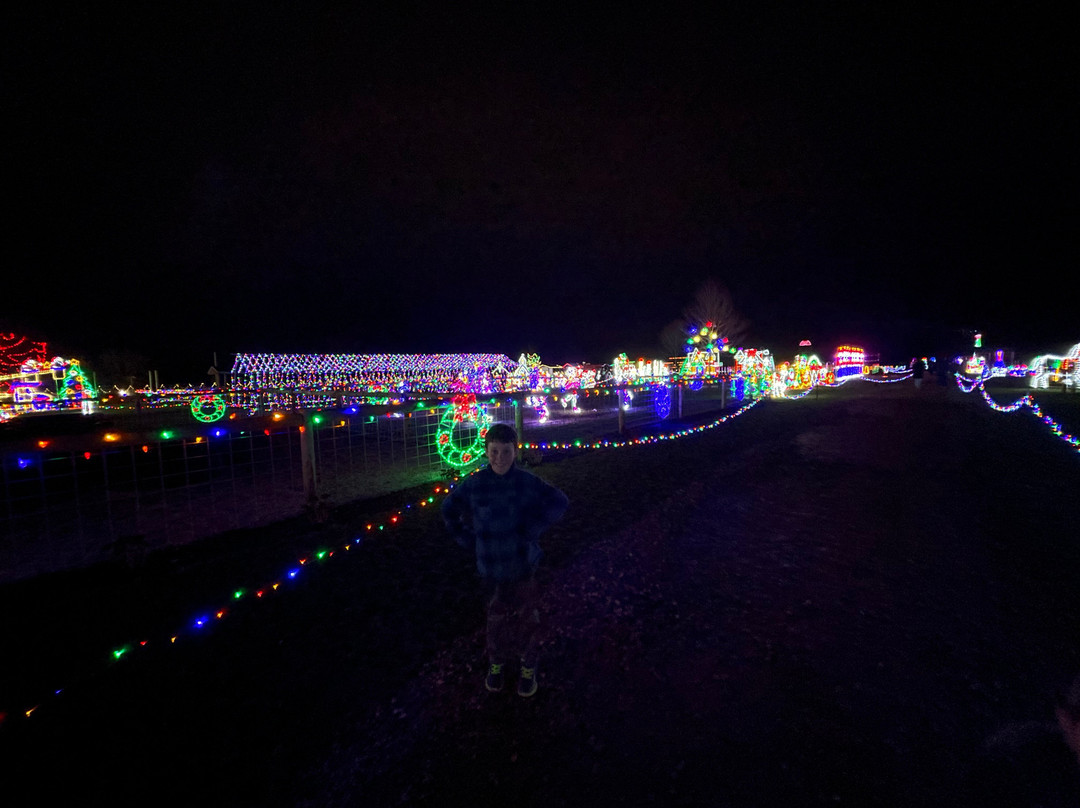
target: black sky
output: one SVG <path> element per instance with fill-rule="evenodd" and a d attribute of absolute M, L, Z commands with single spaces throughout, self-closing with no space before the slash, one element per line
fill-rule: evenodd
<path fill-rule="evenodd" d="M 752 340 L 786 354 L 805 336 L 825 351 L 850 338 L 893 356 L 937 350 L 945 335 L 979 327 L 995 342 L 1035 350 L 1077 339 L 1077 64 L 1066 20 L 1011 3 L 975 12 L 888 10 L 830 4 L 794 11 L 684 12 L 671 5 L 646 13 L 599 13 L 580 4 L 571 13 L 481 12 L 472 4 L 359 4 L 346 12 L 312 4 L 262 3 L 104 11 L 87 4 L 8 12 L 3 97 L 7 113 L 8 277 L 0 304 L 0 330 L 24 331 L 68 355 L 91 358 L 108 349 L 134 351 L 183 381 L 200 381 L 213 351 L 537 351 L 545 361 L 608 361 L 615 353 L 656 354 L 660 328 L 676 317 L 708 276 L 724 281 L 753 325 Z"/>

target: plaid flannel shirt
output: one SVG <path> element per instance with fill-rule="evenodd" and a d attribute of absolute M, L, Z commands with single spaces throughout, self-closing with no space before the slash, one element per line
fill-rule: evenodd
<path fill-rule="evenodd" d="M 512 581 L 527 578 L 543 556 L 538 541 L 541 532 L 561 518 L 568 506 L 568 499 L 563 492 L 515 464 L 505 475 L 498 475 L 488 466 L 466 478 L 453 489 L 442 504 L 441 511 L 448 530 L 463 548 L 475 551 L 478 572 L 484 577 L 496 581 Z"/>

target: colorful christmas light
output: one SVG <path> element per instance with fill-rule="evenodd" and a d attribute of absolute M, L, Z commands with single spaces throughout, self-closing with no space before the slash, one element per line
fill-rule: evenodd
<path fill-rule="evenodd" d="M 225 415 L 226 407 L 224 397 L 218 394 L 202 394 L 193 399 L 190 406 L 191 412 L 195 419 L 203 423 L 210 423 L 218 421 Z"/>
<path fill-rule="evenodd" d="M 46 342 L 32 341 L 24 336 L 17 335 L 13 333 L 0 333 L 0 375 L 15 373 L 29 361 L 32 361 L 39 365 L 44 365 L 48 359 Z"/>
<path fill-rule="evenodd" d="M 768 396 L 772 389 L 775 371 L 775 364 L 771 353 L 766 349 L 740 349 L 735 353 L 735 372 L 743 376 L 745 383 L 745 393 L 755 398 L 759 397 Z"/>
<path fill-rule="evenodd" d="M 1024 396 L 1008 405 L 1001 405 L 996 402 L 985 389 L 985 377 L 966 385 L 961 375 L 956 374 L 955 378 L 959 389 L 965 393 L 971 393 L 977 388 L 986 403 L 997 412 L 1010 413 L 1026 409 L 1031 411 L 1056 436 L 1080 452 L 1080 437 L 1064 432 L 1059 422 L 1044 413 L 1040 406 L 1030 394 Z"/>
<path fill-rule="evenodd" d="M 506 355 L 489 353 L 453 354 L 263 354 L 241 353 L 236 356 L 232 371 L 233 387 L 245 390 L 272 389 L 339 390 L 357 393 L 380 392 L 448 392 L 455 381 L 464 379 L 472 392 L 484 393 L 503 392 L 517 364 Z"/>
<path fill-rule="evenodd" d="M 670 416 L 671 408 L 671 396 L 669 388 L 665 385 L 658 385 L 653 388 L 654 392 L 654 410 L 657 416 L 661 420 L 665 420 Z"/>
<path fill-rule="evenodd" d="M 251 592 L 256 596 L 251 602 L 266 600 L 271 594 L 278 593 L 284 583 L 296 580 L 306 566 L 314 562 L 326 562 L 335 555 L 335 549 L 319 548 L 298 559 L 297 566 L 289 566 L 279 579 L 269 583 L 252 587 L 237 587 L 232 589 L 229 598 L 230 605 L 204 610 L 185 623 L 183 628 L 170 632 L 121 644 L 102 654 L 104 665 L 126 664 L 138 649 L 177 645 L 179 641 L 195 638 L 210 629 L 215 622 L 223 621 L 229 617 L 231 604 L 248 599 Z M 446 495 L 452 486 L 440 483 L 435 486 L 432 493 L 418 502 L 411 502 L 383 519 L 366 524 L 365 534 L 375 534 L 386 530 L 399 523 L 405 512 L 414 507 L 424 507 L 433 503 L 437 495 Z M 18 714 L 28 719 L 35 715 L 47 702 L 41 702 L 20 709 Z M 365 537 L 363 533 L 342 545 L 345 551 L 362 546 Z M 63 688 L 49 688 L 52 697 L 57 697 L 70 688 L 70 684 Z M 16 715 L 0 708 L 0 716 Z M 5 721 L 0 719 L 0 731 Z"/>
<path fill-rule="evenodd" d="M 1030 363 L 1029 370 L 1031 375 L 1030 387 L 1047 389 L 1050 383 L 1060 383 L 1066 386 L 1080 389 L 1080 343 L 1076 343 L 1065 356 L 1061 356 L 1050 354 L 1039 355 Z"/>
<path fill-rule="evenodd" d="M 492 420 L 484 407 L 477 402 L 474 394 L 462 394 L 454 397 L 453 402 L 446 408 L 440 421 L 436 436 L 437 451 L 444 461 L 455 468 L 464 468 L 476 462 L 484 456 L 484 440 Z M 467 424 L 472 424 L 474 431 L 473 439 L 468 445 L 459 442 L 455 434 L 465 432 Z"/>
<path fill-rule="evenodd" d="M 865 357 L 865 352 L 863 348 L 856 346 L 844 345 L 837 348 L 834 357 L 834 374 L 837 381 L 841 381 L 854 376 L 860 376 L 864 373 Z"/>
<path fill-rule="evenodd" d="M 550 416 L 550 413 L 547 402 L 546 397 L 542 395 L 531 395 L 526 398 L 526 405 L 532 407 L 536 414 L 540 423 L 542 424 L 547 422 Z"/>
<path fill-rule="evenodd" d="M 79 360 L 54 357 L 49 363 L 42 362 L 35 358 L 26 358 L 17 369 L 0 375 L 0 419 L 6 420 L 26 412 L 35 411 L 79 408 L 86 414 L 94 411 L 96 393 L 82 370 Z"/>

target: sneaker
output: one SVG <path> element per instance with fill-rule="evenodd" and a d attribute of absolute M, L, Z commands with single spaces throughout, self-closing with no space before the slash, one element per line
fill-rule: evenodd
<path fill-rule="evenodd" d="M 499 692 L 503 689 L 504 683 L 503 665 L 500 663 L 491 663 L 485 681 L 485 686 L 488 691 L 493 692 Z"/>
<path fill-rule="evenodd" d="M 517 690 L 518 695 L 524 697 L 530 697 L 536 693 L 538 688 L 536 677 L 536 669 L 522 665 L 520 672 L 520 677 Z"/>

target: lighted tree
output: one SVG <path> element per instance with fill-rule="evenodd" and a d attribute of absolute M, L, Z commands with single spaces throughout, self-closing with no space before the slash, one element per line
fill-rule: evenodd
<path fill-rule="evenodd" d="M 660 340 L 665 350 L 671 355 L 683 354 L 688 333 L 693 329 L 698 330 L 707 323 L 711 323 L 719 338 L 727 338 L 729 344 L 738 345 L 744 341 L 751 322 L 736 309 L 730 290 L 716 279 L 707 279 L 697 289 L 693 299 L 684 309 L 681 317 L 671 322 L 661 331 Z"/>
<path fill-rule="evenodd" d="M 730 291 L 726 286 L 714 279 L 708 279 L 697 290 L 693 300 L 684 311 L 684 316 L 688 324 L 703 324 L 710 321 L 722 337 L 727 337 L 730 343 L 739 344 L 744 340 L 751 322 L 735 308 L 734 301 Z"/>

